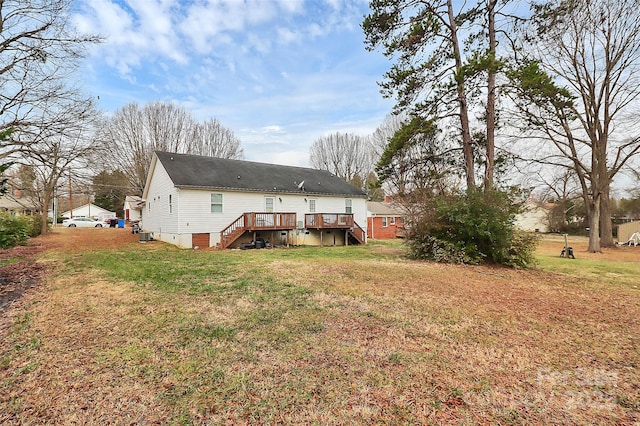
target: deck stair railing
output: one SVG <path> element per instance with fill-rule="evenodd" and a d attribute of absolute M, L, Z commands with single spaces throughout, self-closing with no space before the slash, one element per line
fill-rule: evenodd
<path fill-rule="evenodd" d="M 362 227 L 360 227 L 354 220 L 354 226 L 348 231 L 348 235 L 353 237 L 354 239 L 358 241 L 359 244 L 365 244 L 366 240 L 366 233 Z"/>

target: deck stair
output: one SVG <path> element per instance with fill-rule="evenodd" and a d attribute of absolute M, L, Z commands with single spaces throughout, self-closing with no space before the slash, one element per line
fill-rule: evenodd
<path fill-rule="evenodd" d="M 246 231 L 259 231 L 292 230 L 296 228 L 296 213 L 292 213 L 254 212 L 248 212 L 241 215 L 222 231 L 219 246 L 222 250 L 227 248 L 241 237 Z"/>
<path fill-rule="evenodd" d="M 366 233 L 363 228 L 361 228 L 354 220 L 354 226 L 347 231 L 347 236 L 350 243 L 362 244 L 366 244 Z"/>

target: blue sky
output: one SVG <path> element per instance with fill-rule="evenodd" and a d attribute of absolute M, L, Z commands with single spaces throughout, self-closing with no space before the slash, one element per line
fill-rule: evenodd
<path fill-rule="evenodd" d="M 379 53 L 365 51 L 360 23 L 368 11 L 368 1 L 359 0 L 74 0 L 74 20 L 80 31 L 101 34 L 106 42 L 91 48 L 83 69 L 84 88 L 99 99 L 99 107 L 110 113 L 133 101 L 143 105 L 152 101 L 172 102 L 184 107 L 200 121 L 216 118 L 241 139 L 247 160 L 308 167 L 309 147 L 318 138 L 334 132 L 347 132 L 364 135 L 373 132 L 392 108 L 392 100 L 381 98 L 378 82 L 391 63 Z"/>

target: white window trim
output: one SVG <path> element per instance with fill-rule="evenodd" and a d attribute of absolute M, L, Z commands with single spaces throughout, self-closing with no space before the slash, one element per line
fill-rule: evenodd
<path fill-rule="evenodd" d="M 265 196 L 265 200 L 264 204 L 265 208 L 265 212 L 270 213 L 275 212 L 276 201 L 276 197 L 272 196 Z M 271 210 L 270 212 L 268 208 L 268 204 L 267 200 L 272 200 L 271 205 Z"/>
<path fill-rule="evenodd" d="M 223 213 L 223 194 L 221 193 L 211 193 L 210 198 L 210 212 L 215 214 L 219 213 Z M 220 195 L 220 203 L 218 204 L 214 204 L 214 201 L 213 196 L 216 195 Z M 214 211 L 214 206 L 218 206 L 216 205 L 220 205 L 220 211 Z"/>

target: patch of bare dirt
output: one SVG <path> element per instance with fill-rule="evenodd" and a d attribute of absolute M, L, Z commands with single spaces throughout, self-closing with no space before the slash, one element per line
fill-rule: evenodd
<path fill-rule="evenodd" d="M 37 242 L 33 242 L 26 246 L 20 246 L 0 251 L 0 262 L 8 264 L 0 267 L 0 314 L 15 300 L 21 297 L 27 289 L 35 287 L 40 281 L 46 270 L 45 266 L 36 262 L 35 259 L 36 255 L 44 249 L 43 245 Z"/>
<path fill-rule="evenodd" d="M 46 265 L 37 260 L 38 255 L 44 251 L 54 249 L 72 252 L 84 252 L 93 250 L 115 248 L 122 245 L 137 241 L 137 235 L 132 235 L 129 229 L 59 229 L 30 240 L 27 245 L 0 250 L 0 274 L 0 315 L 15 301 L 19 300 L 26 291 L 37 286 L 45 274 L 47 269 Z M 2 329 L 2 322 L 0 318 L 0 329 Z M 61 233 L 65 238 L 59 238 Z"/>

